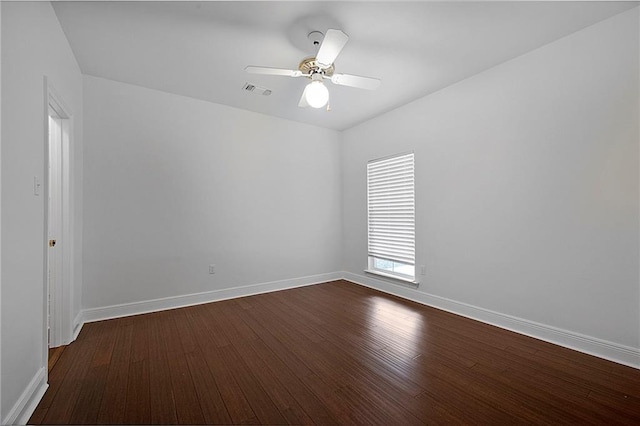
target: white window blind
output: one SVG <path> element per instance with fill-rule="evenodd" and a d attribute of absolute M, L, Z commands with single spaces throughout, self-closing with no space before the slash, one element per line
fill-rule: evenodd
<path fill-rule="evenodd" d="M 368 253 L 370 257 L 411 265 L 415 265 L 415 205 L 414 182 L 414 154 L 410 153 L 383 159 L 370 161 L 367 165 L 368 207 Z"/>

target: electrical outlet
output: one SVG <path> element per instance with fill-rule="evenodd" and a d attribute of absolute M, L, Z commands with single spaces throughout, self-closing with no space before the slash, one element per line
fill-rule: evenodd
<path fill-rule="evenodd" d="M 210 264 L 209 267 L 209 274 L 215 274 L 216 272 L 216 266 L 214 264 Z"/>

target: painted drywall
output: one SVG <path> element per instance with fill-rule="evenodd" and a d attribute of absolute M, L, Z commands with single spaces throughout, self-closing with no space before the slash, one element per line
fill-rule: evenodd
<path fill-rule="evenodd" d="M 83 309 L 88 309 L 213 291 L 339 271 L 341 266 L 341 193 L 339 136 L 337 132 L 211 103 L 85 75 L 84 80 L 85 132 L 84 241 Z M 215 274 L 209 274 L 209 264 L 215 264 Z"/>
<path fill-rule="evenodd" d="M 19 417 L 44 378 L 46 380 L 46 351 L 43 326 L 44 304 L 44 239 L 45 195 L 34 196 L 33 180 L 36 175 L 42 182 L 45 170 L 45 101 L 43 80 L 46 75 L 75 116 L 73 161 L 77 181 L 73 184 L 74 197 L 81 196 L 82 83 L 80 70 L 49 2 L 2 2 L 2 38 L 2 159 L 1 171 L 2 283 L 1 333 L 2 343 L 2 373 L 0 381 L 2 392 L 2 422 L 23 421 Z M 75 212 L 74 230 L 79 232 L 81 217 L 79 212 Z"/>
<path fill-rule="evenodd" d="M 344 132 L 343 137 L 343 248 L 346 272 L 362 277 L 367 262 L 366 161 L 398 153 L 414 151 L 416 163 L 416 247 L 417 265 L 426 265 L 426 276 L 419 276 L 419 292 L 559 329 L 632 348 L 639 348 L 638 103 L 638 10 L 631 10 L 592 26 Z"/>
<path fill-rule="evenodd" d="M 1 124 L 2 120 L 2 110 L 1 106 L 2 102 L 0 101 L 0 242 L 2 241 L 1 234 L 2 223 L 1 219 L 2 205 L 1 201 L 2 197 L 2 172 L 2 157 L 1 153 L 2 149 L 2 128 Z M 2 317 L 2 273 L 1 275 L 2 267 L 2 246 L 0 243 L 0 320 Z M 0 58 L 2 57 L 2 8 L 0 5 Z M 2 328 L 0 325 L 0 377 L 2 377 Z M 2 401 L 2 384 L 0 380 L 0 421 L 1 423 L 3 418 Z M 0 59 L 0 100 L 2 99 L 1 91 L 2 83 L 1 85 L 2 77 L 2 62 Z"/>

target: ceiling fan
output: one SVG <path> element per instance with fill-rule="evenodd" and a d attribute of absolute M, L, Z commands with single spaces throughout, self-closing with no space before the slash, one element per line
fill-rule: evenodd
<path fill-rule="evenodd" d="M 320 108 L 328 104 L 329 98 L 329 92 L 323 81 L 328 79 L 334 84 L 370 90 L 374 90 L 378 88 L 381 82 L 379 79 L 347 74 L 339 74 L 335 73 L 334 61 L 346 44 L 349 38 L 343 31 L 335 29 L 328 29 L 325 35 L 317 31 L 310 32 L 308 36 L 314 46 L 319 46 L 316 56 L 303 59 L 296 70 L 266 67 L 246 66 L 245 71 L 252 74 L 274 75 L 294 77 L 306 77 L 312 81 L 305 87 L 298 105 L 300 107 L 307 107 Z"/>

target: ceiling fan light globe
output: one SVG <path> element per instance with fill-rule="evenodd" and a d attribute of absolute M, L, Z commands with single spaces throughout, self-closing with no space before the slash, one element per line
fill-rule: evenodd
<path fill-rule="evenodd" d="M 305 91 L 306 100 L 309 105 L 314 108 L 321 108 L 327 104 L 329 97 L 329 93 L 327 87 L 320 81 L 314 81 L 309 83 Z"/>

